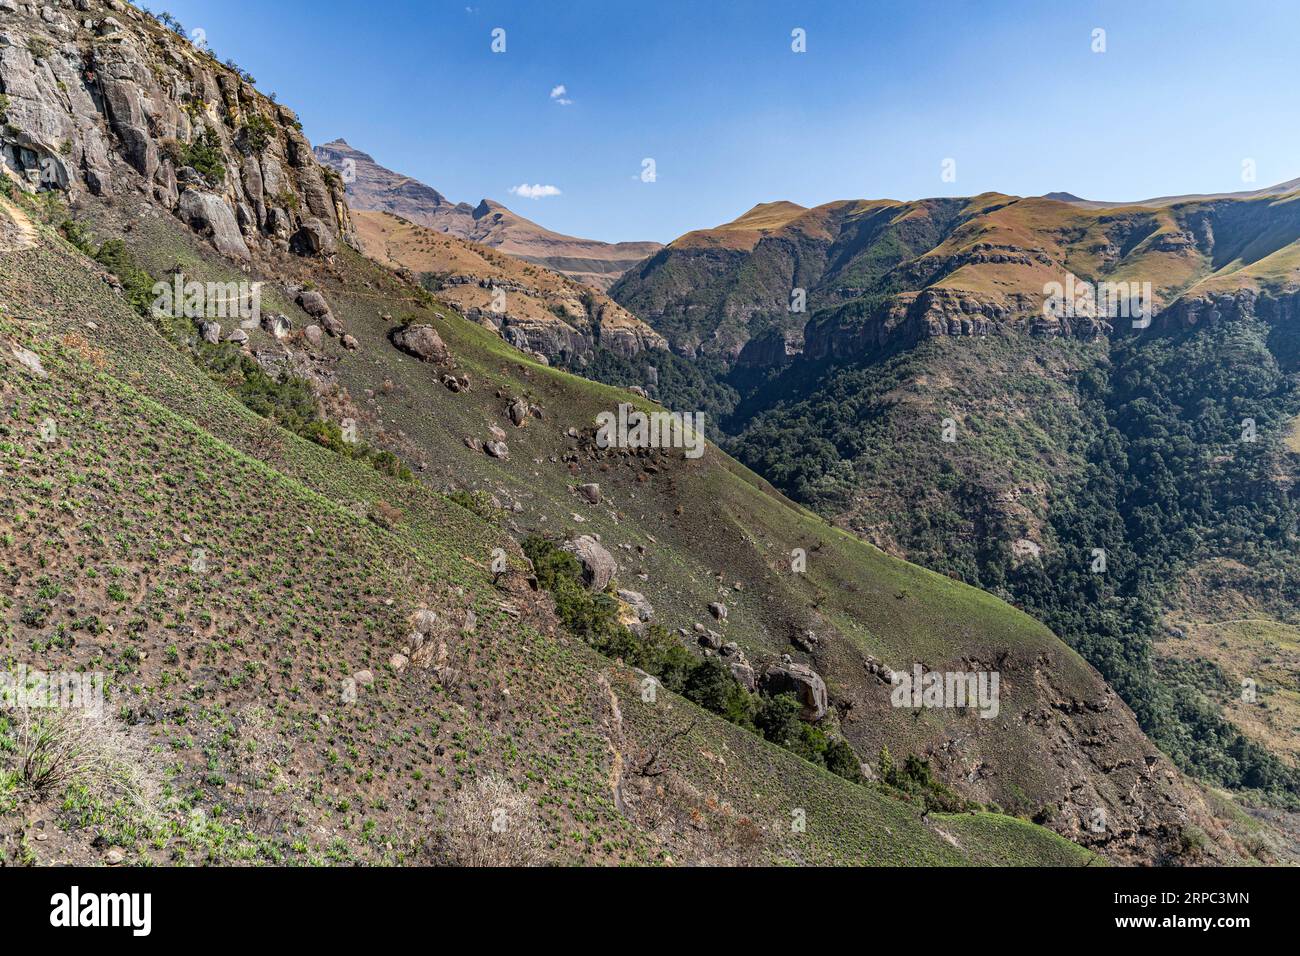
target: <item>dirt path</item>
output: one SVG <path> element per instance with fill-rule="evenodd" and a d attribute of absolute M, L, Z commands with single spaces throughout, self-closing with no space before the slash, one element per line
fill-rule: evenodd
<path fill-rule="evenodd" d="M 622 740 L 622 716 L 617 696 L 605 675 L 598 677 L 598 684 L 607 692 L 610 711 L 608 723 L 609 733 L 607 739 L 611 754 L 611 766 L 609 774 L 609 787 L 617 810 L 621 813 L 626 813 L 622 790 L 623 758 L 619 744 Z"/>
<path fill-rule="evenodd" d="M 24 212 L 5 199 L 0 198 L 0 254 L 11 253 L 33 248 L 36 244 L 37 232 Z"/>

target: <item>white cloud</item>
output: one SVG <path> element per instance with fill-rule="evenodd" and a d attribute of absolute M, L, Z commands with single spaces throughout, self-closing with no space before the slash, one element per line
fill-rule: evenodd
<path fill-rule="evenodd" d="M 544 197 L 557 196 L 562 194 L 558 187 L 551 185 L 534 184 L 530 185 L 526 183 L 510 187 L 509 192 L 518 196 L 536 200 Z"/>
<path fill-rule="evenodd" d="M 550 98 L 558 104 L 564 106 L 571 105 L 574 101 L 567 97 L 567 88 L 563 83 L 552 88 L 550 94 Z"/>

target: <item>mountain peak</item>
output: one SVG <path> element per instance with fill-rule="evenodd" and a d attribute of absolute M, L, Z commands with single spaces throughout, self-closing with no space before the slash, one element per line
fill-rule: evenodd
<path fill-rule="evenodd" d="M 659 243 L 645 242 L 610 243 L 558 234 L 526 219 L 496 200 L 483 197 L 476 206 L 466 202 L 454 202 L 426 184 L 386 168 L 339 138 L 316 149 L 319 161 L 336 167 L 345 158 L 355 161 L 355 178 L 347 185 L 348 204 L 357 210 L 389 212 L 412 223 L 498 249 L 506 253 L 559 272 L 605 292 L 626 269 L 663 248 Z"/>

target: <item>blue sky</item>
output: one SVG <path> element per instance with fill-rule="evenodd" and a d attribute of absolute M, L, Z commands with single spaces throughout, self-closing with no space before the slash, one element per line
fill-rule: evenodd
<path fill-rule="evenodd" d="M 914 198 L 998 191 L 1028 196 L 1061 189 L 1089 198 L 1120 199 L 1253 188 L 1300 176 L 1300 107 L 1294 79 L 1300 48 L 1295 5 L 1286 1 L 946 2 L 647 0 L 370 0 L 151 0 L 191 29 L 202 28 L 219 57 L 231 57 L 300 114 L 313 143 L 341 136 L 389 167 L 421 179 L 458 202 L 491 197 L 554 230 L 606 240 L 670 240 L 683 232 L 728 221 L 759 202 L 786 198 L 808 206 L 843 198 Z M 522 183 L 555 186 L 561 194 L 533 200 L 509 191 Z M 791 51 L 794 28 L 806 30 L 807 53 Z M 506 30 L 506 52 L 493 54 L 491 30 Z M 655 159 L 656 182 L 641 181 L 642 160 Z M 1253 159 L 1258 181 L 1243 184 L 1242 163 Z M 1105 29 L 1105 53 L 1092 52 L 1096 28 Z M 944 159 L 955 160 L 955 182 L 942 179 Z"/>

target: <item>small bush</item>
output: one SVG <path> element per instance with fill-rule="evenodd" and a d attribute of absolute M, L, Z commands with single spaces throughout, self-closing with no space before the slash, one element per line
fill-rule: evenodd
<path fill-rule="evenodd" d="M 247 153 L 260 154 L 268 148 L 275 134 L 275 127 L 273 123 L 259 113 L 252 113 L 240 128 L 239 135 L 239 144 L 241 149 Z"/>

